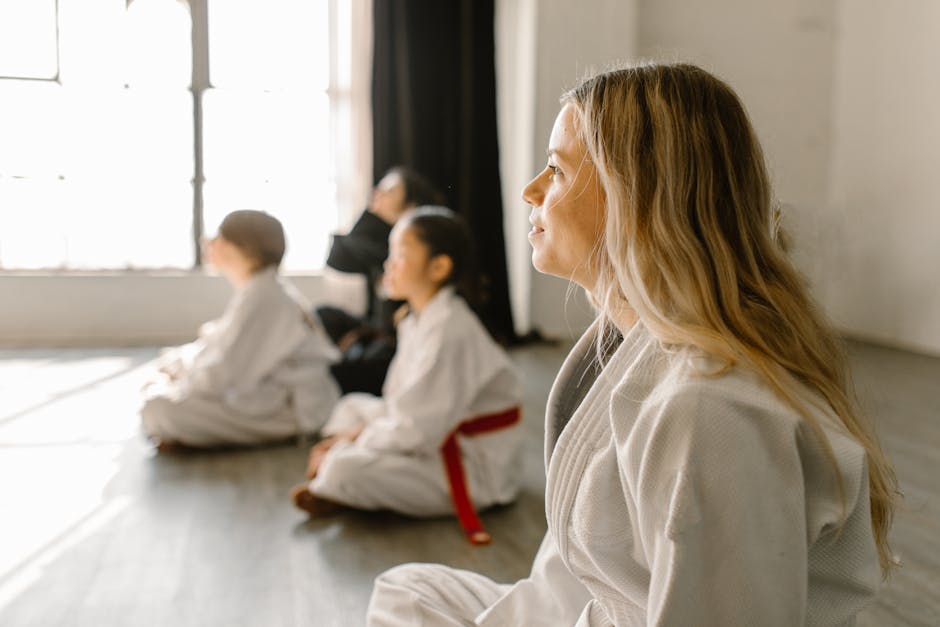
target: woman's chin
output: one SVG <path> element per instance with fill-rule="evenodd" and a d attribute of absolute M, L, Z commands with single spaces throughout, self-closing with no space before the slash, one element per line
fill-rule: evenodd
<path fill-rule="evenodd" d="M 537 271 L 543 274 L 554 275 L 558 276 L 559 274 L 557 270 L 551 262 L 551 260 L 546 258 L 546 255 L 540 253 L 539 249 L 534 248 L 532 254 L 532 265 Z"/>
<path fill-rule="evenodd" d="M 532 265 L 539 273 L 558 277 L 567 281 L 571 281 L 590 291 L 591 287 L 586 284 L 585 277 L 581 276 L 570 268 L 566 268 L 562 267 L 551 258 L 539 254 L 538 250 L 533 250 L 532 259 Z"/>

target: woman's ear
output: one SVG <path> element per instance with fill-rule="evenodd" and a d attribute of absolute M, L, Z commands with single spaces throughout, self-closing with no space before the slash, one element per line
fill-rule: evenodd
<path fill-rule="evenodd" d="M 449 279 L 453 271 L 453 261 L 450 256 L 443 254 L 438 254 L 431 258 L 428 269 L 430 278 L 437 284 L 443 284 Z"/>

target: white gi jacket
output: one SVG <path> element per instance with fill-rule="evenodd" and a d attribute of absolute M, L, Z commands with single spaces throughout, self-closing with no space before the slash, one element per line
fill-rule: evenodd
<path fill-rule="evenodd" d="M 148 425 L 146 413 L 159 414 L 151 420 L 155 430 L 173 432 L 154 434 L 192 444 L 210 443 L 195 441 L 204 439 L 205 423 L 215 420 L 214 416 L 225 414 L 225 420 L 252 421 L 259 424 L 273 417 L 283 418 L 289 413 L 291 424 L 288 433 L 270 433 L 273 438 L 300 432 L 315 432 L 325 423 L 339 396 L 339 390 L 329 371 L 329 365 L 339 359 L 339 352 L 308 312 L 308 305 L 294 287 L 280 278 L 273 267 L 259 272 L 234 294 L 221 318 L 202 325 L 197 341 L 166 352 L 159 361 L 159 368 L 171 376 L 171 381 L 148 391 L 148 403 L 157 400 L 157 408 L 143 407 L 145 429 Z M 213 445 L 230 441 L 244 443 L 242 434 L 233 434 L 234 440 L 226 437 L 227 426 L 221 426 L 219 433 L 212 434 Z M 192 434 L 188 424 L 194 421 L 202 422 Z M 258 437 L 266 435 L 262 427 Z"/>
<path fill-rule="evenodd" d="M 359 393 L 343 397 L 323 431 L 325 435 L 342 432 L 365 422 L 365 428 L 354 442 L 341 442 L 331 449 L 309 487 L 313 493 L 364 509 L 386 508 L 413 515 L 436 515 L 453 511 L 439 450 L 448 434 L 465 420 L 519 406 L 522 393 L 515 370 L 504 350 L 496 344 L 462 298 L 450 287 L 444 287 L 432 299 L 420 315 L 409 314 L 398 326 L 398 348 L 389 368 L 381 398 Z M 513 501 L 518 490 L 517 454 L 520 442 L 519 425 L 458 440 L 473 500 L 477 507 Z"/>
<path fill-rule="evenodd" d="M 839 531 L 843 503 L 828 459 L 813 432 L 755 376 L 738 367 L 719 377 L 697 374 L 705 362 L 686 351 L 666 352 L 639 322 L 628 333 L 599 376 L 590 364 L 595 352 L 593 327 L 583 336 L 565 362 L 549 397 L 546 420 L 546 513 L 549 527 L 529 578 L 510 586 L 482 585 L 478 575 L 441 567 L 407 565 L 379 577 L 370 607 L 370 625 L 395 625 L 398 616 L 421 616 L 427 625 L 626 626 L 848 626 L 874 594 L 881 576 L 870 524 L 866 459 L 862 448 L 831 420 L 820 415 L 845 485 L 845 522 Z M 432 581 L 449 581 L 439 596 L 427 586 Z M 462 578 L 473 595 L 453 592 Z"/>

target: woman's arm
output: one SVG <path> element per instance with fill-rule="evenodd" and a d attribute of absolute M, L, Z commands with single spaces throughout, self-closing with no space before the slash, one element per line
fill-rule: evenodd
<path fill-rule="evenodd" d="M 648 625 L 760 625 L 768 627 L 802 625 L 806 613 L 808 569 L 808 545 L 803 471 L 792 421 L 766 398 L 734 398 L 705 378 L 642 410 L 627 445 L 618 451 L 626 485 L 633 487 L 640 527 L 636 532 L 650 568 Z"/>
<path fill-rule="evenodd" d="M 330 267 L 343 272 L 366 274 L 381 266 L 388 254 L 388 241 L 391 225 L 381 218 L 368 210 L 365 210 L 348 234 L 340 234 L 334 235 L 326 263 Z"/>

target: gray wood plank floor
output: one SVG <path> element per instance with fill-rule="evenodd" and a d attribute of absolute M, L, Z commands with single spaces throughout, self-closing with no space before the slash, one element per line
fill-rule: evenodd
<path fill-rule="evenodd" d="M 413 520 L 390 514 L 345 513 L 313 523 L 291 507 L 286 492 L 301 478 L 307 450 L 297 445 L 185 456 L 154 456 L 139 435 L 135 413 L 139 386 L 156 349 L 0 350 L 0 582 L 0 625 L 172 625 L 361 626 L 374 575 L 404 561 L 433 561 L 474 570 L 506 582 L 525 576 L 545 528 L 543 508 L 542 422 L 545 397 L 567 347 L 538 346 L 516 350 L 512 355 L 527 377 L 524 425 L 528 435 L 523 462 L 523 492 L 517 504 L 484 513 L 484 520 L 496 541 L 486 548 L 468 545 L 453 519 Z M 940 359 L 854 342 L 850 351 L 862 405 L 877 418 L 886 447 L 896 462 L 906 499 L 893 530 L 894 548 L 905 564 L 859 621 L 863 627 L 940 625 L 940 429 Z"/>

